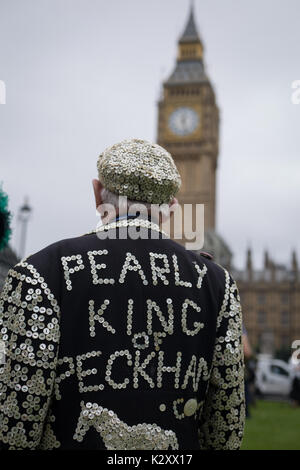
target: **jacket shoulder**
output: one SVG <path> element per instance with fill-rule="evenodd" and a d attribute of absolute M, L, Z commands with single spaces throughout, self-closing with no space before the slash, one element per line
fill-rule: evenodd
<path fill-rule="evenodd" d="M 34 253 L 24 258 L 15 265 L 14 269 L 24 272 L 28 270 L 33 272 L 37 275 L 42 276 L 48 282 L 57 286 L 59 282 L 60 274 L 63 274 L 62 265 L 62 257 L 74 254 L 81 254 L 85 249 L 88 251 L 90 243 L 87 239 L 91 236 L 81 236 L 72 238 L 63 239 L 53 243 Z"/>
<path fill-rule="evenodd" d="M 42 249 L 28 256 L 21 261 L 34 264 L 36 262 L 37 262 L 51 258 L 51 261 L 54 261 L 56 257 L 59 258 L 65 254 L 69 252 L 73 252 L 83 250 L 87 247 L 89 243 L 88 241 L 92 235 L 82 236 L 81 236 L 64 239 L 60 240 L 48 245 Z"/>

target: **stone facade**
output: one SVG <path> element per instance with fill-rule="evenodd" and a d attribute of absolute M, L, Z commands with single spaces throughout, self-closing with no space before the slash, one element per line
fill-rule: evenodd
<path fill-rule="evenodd" d="M 263 336 L 267 331 L 273 337 L 274 349 L 290 349 L 293 341 L 300 339 L 300 274 L 296 257 L 296 253 L 292 253 L 292 261 L 290 266 L 279 265 L 270 259 L 266 251 L 265 256 L 263 269 L 257 270 L 253 268 L 251 250 L 248 249 L 246 266 L 244 271 L 232 270 L 233 275 L 237 281 L 241 297 L 245 324 L 252 345 L 262 348 Z"/>

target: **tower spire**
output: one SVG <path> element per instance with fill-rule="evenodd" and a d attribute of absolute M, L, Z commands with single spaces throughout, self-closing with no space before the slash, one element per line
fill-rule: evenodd
<path fill-rule="evenodd" d="M 252 251 L 250 247 L 247 250 L 246 268 L 248 277 L 248 281 L 249 279 L 251 281 L 253 277 L 253 272 L 252 255 Z"/>
<path fill-rule="evenodd" d="M 270 263 L 269 254 L 267 249 L 265 249 L 264 254 L 264 269 L 269 269 L 270 265 Z"/>
<path fill-rule="evenodd" d="M 180 44 L 184 43 L 189 42 L 187 43 L 194 42 L 200 42 L 200 40 L 195 22 L 194 15 L 194 4 L 193 0 L 191 0 L 190 11 L 188 21 L 186 25 L 185 29 L 179 41 Z"/>
<path fill-rule="evenodd" d="M 292 253 L 292 270 L 297 272 L 298 270 L 298 264 L 297 255 L 295 250 L 293 250 Z"/>
<path fill-rule="evenodd" d="M 203 55 L 203 47 L 196 25 L 194 15 L 194 3 L 191 1 L 189 17 L 184 30 L 179 40 L 178 47 L 179 45 L 178 56 L 178 61 L 198 61 L 202 61 Z"/>

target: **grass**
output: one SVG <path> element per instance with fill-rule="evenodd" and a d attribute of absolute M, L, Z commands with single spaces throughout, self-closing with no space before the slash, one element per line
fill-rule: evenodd
<path fill-rule="evenodd" d="M 289 403 L 258 400 L 255 407 L 251 407 L 251 417 L 246 421 L 245 432 L 241 450 L 300 450 L 300 408 L 293 408 Z"/>

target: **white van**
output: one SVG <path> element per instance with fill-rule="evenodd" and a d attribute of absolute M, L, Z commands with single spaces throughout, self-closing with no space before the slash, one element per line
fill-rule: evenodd
<path fill-rule="evenodd" d="M 291 390 L 293 378 L 294 375 L 291 369 L 289 364 L 281 360 L 275 359 L 268 357 L 262 357 L 258 359 L 256 370 L 255 383 L 256 389 L 259 394 L 264 395 L 279 395 L 287 397 Z"/>

